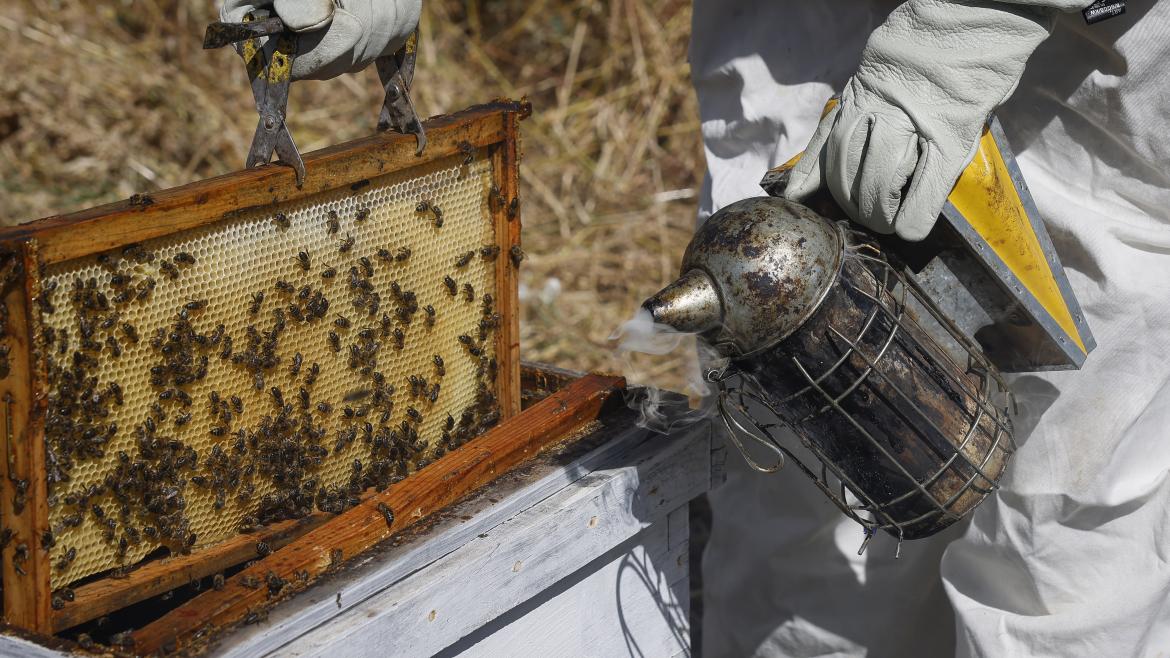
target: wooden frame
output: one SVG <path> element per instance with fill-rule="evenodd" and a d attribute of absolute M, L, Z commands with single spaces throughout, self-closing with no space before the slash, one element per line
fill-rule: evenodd
<path fill-rule="evenodd" d="M 519 413 L 519 334 L 513 247 L 519 250 L 520 226 L 518 193 L 518 122 L 531 112 L 528 103 L 498 101 L 427 121 L 428 148 L 416 156 L 414 136 L 384 133 L 305 155 L 306 178 L 303 187 L 297 187 L 292 169 L 279 165 L 246 170 L 87 210 L 0 229 L 0 252 L 10 253 L 17 270 L 3 296 L 6 303 L 10 374 L 0 382 L 0 413 L 6 431 L 2 434 L 6 459 L 0 461 L 0 521 L 7 539 L 1 551 L 4 617 L 9 625 L 39 633 L 52 633 L 120 607 L 154 596 L 194 577 L 202 577 L 247 558 L 241 556 L 262 537 L 277 546 L 317 527 L 321 520 L 315 517 L 269 527 L 255 534 L 229 540 L 191 556 L 162 561 L 135 572 L 129 579 L 78 587 L 76 602 L 62 611 L 51 610 L 49 550 L 41 545 L 40 529 L 48 528 L 44 455 L 45 370 L 31 338 L 39 334 L 37 306 L 40 274 L 45 266 L 227 220 L 251 210 L 345 187 L 359 191 L 371 178 L 466 153 L 470 149 L 487 149 L 499 183 L 489 204 L 502 255 L 496 265 L 501 323 L 495 336 L 499 369 L 497 393 L 502 420 Z"/>

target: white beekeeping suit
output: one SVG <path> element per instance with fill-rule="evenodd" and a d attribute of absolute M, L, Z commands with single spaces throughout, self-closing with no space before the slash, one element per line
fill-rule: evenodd
<path fill-rule="evenodd" d="M 712 494 L 714 525 L 704 564 L 704 657 L 869 655 L 874 656 L 1150 656 L 1170 654 L 1170 232 L 1170 2 L 1130 1 L 1125 15 L 1089 26 L 1077 11 L 1060 15 L 1047 41 L 1033 29 L 1043 21 L 1012 23 L 1021 42 L 1003 43 L 1005 32 L 979 22 L 927 43 L 938 48 L 965 37 L 972 53 L 987 42 L 983 60 L 959 62 L 980 73 L 1003 73 L 993 82 L 970 84 L 949 97 L 972 105 L 971 116 L 1011 98 L 997 111 L 1099 345 L 1080 371 L 1019 376 L 1012 383 L 1021 407 L 1016 423 L 1020 447 L 998 492 L 976 510 L 971 523 L 904 547 L 901 560 L 893 560 L 893 541 L 880 536 L 858 557 L 862 534 L 796 471 L 757 475 L 732 456 L 727 483 Z M 882 104 L 904 96 L 923 101 L 913 112 L 926 112 L 939 97 L 914 85 L 947 86 L 952 66 L 926 62 L 906 79 L 882 80 L 855 91 L 862 109 L 837 122 L 855 127 L 871 110 L 897 128 L 862 139 L 817 128 L 826 98 L 849 87 L 870 36 L 901 3 L 891 0 L 696 0 L 691 58 L 709 170 L 700 215 L 759 192 L 762 173 L 812 144 L 818 157 L 805 165 L 805 185 L 826 184 L 853 215 L 876 230 L 920 237 L 922 209 L 948 190 L 950 170 L 965 164 L 964 131 L 935 126 L 925 114 L 903 123 Z M 903 32 L 953 5 L 958 16 L 973 8 L 1008 4 L 1013 21 L 1043 4 L 1068 11 L 1087 2 L 955 2 L 911 0 L 890 20 L 912 46 L 916 36 Z M 896 39 L 885 47 L 896 70 L 915 52 Z M 922 154 L 938 152 L 935 171 L 921 165 Z M 1027 65 L 1016 89 L 1012 63 Z"/>

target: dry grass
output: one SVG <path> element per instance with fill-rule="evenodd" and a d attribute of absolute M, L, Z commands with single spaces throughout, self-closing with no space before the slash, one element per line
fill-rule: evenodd
<path fill-rule="evenodd" d="M 536 112 L 524 125 L 523 185 L 526 261 L 522 281 L 526 291 L 522 323 L 524 357 L 582 369 L 617 369 L 607 336 L 641 301 L 673 276 L 691 230 L 703 162 L 686 57 L 691 11 L 688 0 L 528 0 L 426 0 L 415 100 L 423 116 L 447 112 L 499 96 L 530 97 Z M 0 222 L 13 223 L 86 207 L 231 171 L 242 165 L 256 120 L 242 66 L 233 52 L 200 50 L 202 31 L 218 4 L 207 0 L 16 0 L 0 16 L 0 59 L 6 68 L 0 80 Z M 303 153 L 370 133 L 375 123 L 380 91 L 373 70 L 331 81 L 293 85 L 289 123 Z M 644 370 L 644 378 L 677 387 L 674 362 L 658 362 Z"/>

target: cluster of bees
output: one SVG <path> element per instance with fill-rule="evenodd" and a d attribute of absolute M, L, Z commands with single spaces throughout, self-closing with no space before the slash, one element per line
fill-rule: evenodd
<path fill-rule="evenodd" d="M 302 248 L 292 257 L 304 283 L 275 279 L 271 289 L 253 291 L 241 302 L 250 322 L 240 336 L 204 320 L 215 312 L 215 302 L 196 298 L 181 303 L 165 326 L 141 330 L 126 320 L 131 305 L 149 304 L 158 286 L 177 284 L 198 260 L 184 251 L 164 259 L 138 244 L 96 258 L 108 276 L 108 283 L 75 277 L 59 291 L 53 282 L 36 299 L 44 316 L 68 311 L 67 329 L 43 327 L 38 343 L 47 372 L 50 395 L 45 422 L 47 478 L 52 527 L 43 531 L 42 544 L 47 551 L 63 531 L 91 522 L 122 562 L 130 548 L 144 542 L 187 553 L 199 540 L 189 518 L 188 500 L 197 492 L 219 512 L 231 503 L 248 510 L 237 530 L 244 532 L 281 519 L 304 517 L 316 510 L 338 513 L 356 504 L 365 489 L 386 487 L 464 443 L 499 421 L 499 408 L 494 392 L 498 367 L 488 343 L 501 322 L 491 294 L 477 294 L 472 284 L 446 276 L 443 283 L 451 298 L 480 305 L 473 331 L 458 336 L 458 350 L 473 362 L 476 390 L 473 403 L 441 421 L 438 438 L 419 434 L 427 413 L 439 401 L 448 365 L 440 354 L 431 355 L 425 373 L 386 373 L 384 352 L 403 350 L 412 326 L 428 330 L 436 324 L 436 309 L 396 281 L 380 287 L 372 281 L 379 270 L 407 263 L 413 254 L 408 247 L 380 248 L 368 255 L 354 254 L 355 238 L 341 231 L 342 217 L 330 210 L 324 218 L 324 231 L 337 240 L 334 254 L 314 254 Z M 110 420 L 129 397 L 118 382 L 99 379 L 102 364 L 144 341 L 150 352 L 149 390 L 132 393 L 151 396 L 146 414 L 129 428 Z M 350 390 L 339 399 L 326 399 L 314 393 L 322 365 L 281 349 L 282 339 L 291 329 L 315 327 L 333 355 L 352 373 Z M 209 377 L 209 370 L 225 368 L 244 373 L 254 392 L 211 390 L 197 399 L 191 390 Z M 364 447 L 361 459 L 353 458 L 342 478 L 327 482 L 322 469 L 358 443 Z M 485 245 L 457 257 L 454 270 L 463 271 L 476 256 L 492 262 L 502 254 L 498 245 Z M 99 461 L 102 474 L 96 481 L 75 484 L 71 474 L 81 462 Z M 443 225 L 442 209 L 426 200 L 416 210 L 437 228 Z M 68 571 L 77 549 L 62 547 L 53 569 Z M 200 452 L 185 438 L 205 434 L 214 438 L 213 446 Z M 130 433 L 133 446 L 110 453 L 111 442 Z M 279 212 L 273 219 L 277 231 L 288 231 L 292 222 Z M 53 606 L 64 605 L 72 594 L 65 587 L 54 594 Z M 370 216 L 361 208 L 352 218 L 355 229 Z M 328 260 L 353 263 L 344 272 Z M 397 398 L 402 419 L 392 423 Z"/>

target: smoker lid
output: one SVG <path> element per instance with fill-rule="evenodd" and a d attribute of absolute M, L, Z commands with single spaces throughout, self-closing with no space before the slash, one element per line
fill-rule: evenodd
<path fill-rule="evenodd" d="M 724 207 L 699 228 L 684 255 L 682 272 L 703 271 L 720 299 L 721 322 L 701 335 L 724 356 L 741 358 L 768 348 L 788 337 L 814 313 L 834 282 L 843 260 L 844 239 L 837 225 L 802 205 L 782 198 L 759 197 L 742 200 Z"/>

